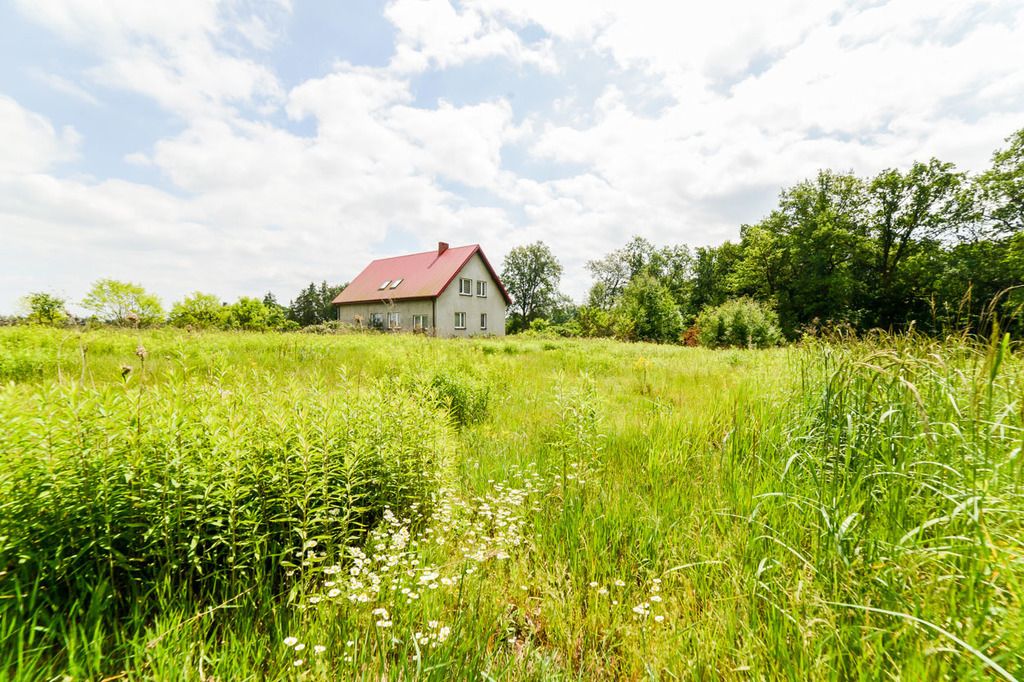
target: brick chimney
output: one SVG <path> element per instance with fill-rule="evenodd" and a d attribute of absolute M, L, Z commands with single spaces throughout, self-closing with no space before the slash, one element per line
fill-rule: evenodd
<path fill-rule="evenodd" d="M 446 242 L 438 242 L 437 256 L 441 256 L 449 248 L 449 244 Z"/>

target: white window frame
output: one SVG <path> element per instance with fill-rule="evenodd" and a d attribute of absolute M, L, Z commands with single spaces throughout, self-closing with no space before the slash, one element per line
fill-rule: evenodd
<path fill-rule="evenodd" d="M 483 280 L 478 280 L 476 283 L 476 293 L 477 297 L 487 297 L 487 281 Z"/>
<path fill-rule="evenodd" d="M 422 314 L 413 315 L 413 330 L 429 330 L 429 315 Z"/>
<path fill-rule="evenodd" d="M 488 329 L 488 313 L 480 313 L 480 329 L 484 331 Z"/>
<path fill-rule="evenodd" d="M 391 280 L 385 280 L 378 288 L 378 290 L 385 290 L 391 284 Z"/>
<path fill-rule="evenodd" d="M 387 319 L 388 329 L 401 329 L 401 316 L 400 312 L 391 311 L 387 313 Z"/>
<path fill-rule="evenodd" d="M 473 280 L 469 278 L 459 278 L 459 294 L 465 296 L 473 296 Z"/>
<path fill-rule="evenodd" d="M 400 278 L 393 280 L 390 285 L 390 289 L 394 289 L 398 287 L 404 280 L 404 278 Z"/>
<path fill-rule="evenodd" d="M 466 330 L 466 312 L 455 312 L 455 324 L 454 328 L 457 330 Z"/>

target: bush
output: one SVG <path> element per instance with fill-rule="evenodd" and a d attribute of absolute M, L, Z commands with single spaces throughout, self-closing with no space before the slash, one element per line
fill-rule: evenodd
<path fill-rule="evenodd" d="M 485 418 L 489 400 L 489 388 L 484 382 L 467 377 L 457 378 L 448 373 L 441 372 L 434 375 L 429 385 L 430 392 L 437 405 L 448 411 L 454 422 L 461 427 L 481 421 Z"/>
<path fill-rule="evenodd" d="M 696 323 L 701 344 L 711 348 L 730 347 L 753 348 L 763 348 L 780 344 L 782 337 L 776 313 L 766 306 L 752 299 L 744 297 L 727 301 L 719 306 L 705 308 L 698 316 Z"/>
<path fill-rule="evenodd" d="M 613 326 L 616 336 L 623 340 L 663 343 L 673 343 L 678 342 L 682 327 L 682 319 L 671 293 L 666 286 L 650 275 L 642 274 L 633 278 L 625 289 L 613 313 Z"/>

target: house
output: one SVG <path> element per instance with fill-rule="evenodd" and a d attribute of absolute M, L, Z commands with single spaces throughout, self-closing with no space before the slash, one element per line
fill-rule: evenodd
<path fill-rule="evenodd" d="M 512 300 L 478 244 L 456 247 L 440 242 L 436 250 L 372 261 L 333 301 L 338 310 L 338 321 L 349 325 L 401 332 L 417 332 L 443 337 L 457 337 L 482 335 L 505 336 L 505 311 Z"/>

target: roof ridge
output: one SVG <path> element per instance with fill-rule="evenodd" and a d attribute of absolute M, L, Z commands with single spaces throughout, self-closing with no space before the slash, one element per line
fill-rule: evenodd
<path fill-rule="evenodd" d="M 370 262 L 376 262 L 410 257 L 415 256 L 431 254 L 437 254 L 437 249 L 411 253 L 374 259 Z M 479 244 L 469 244 L 455 247 L 450 247 L 445 251 L 479 247 Z"/>

